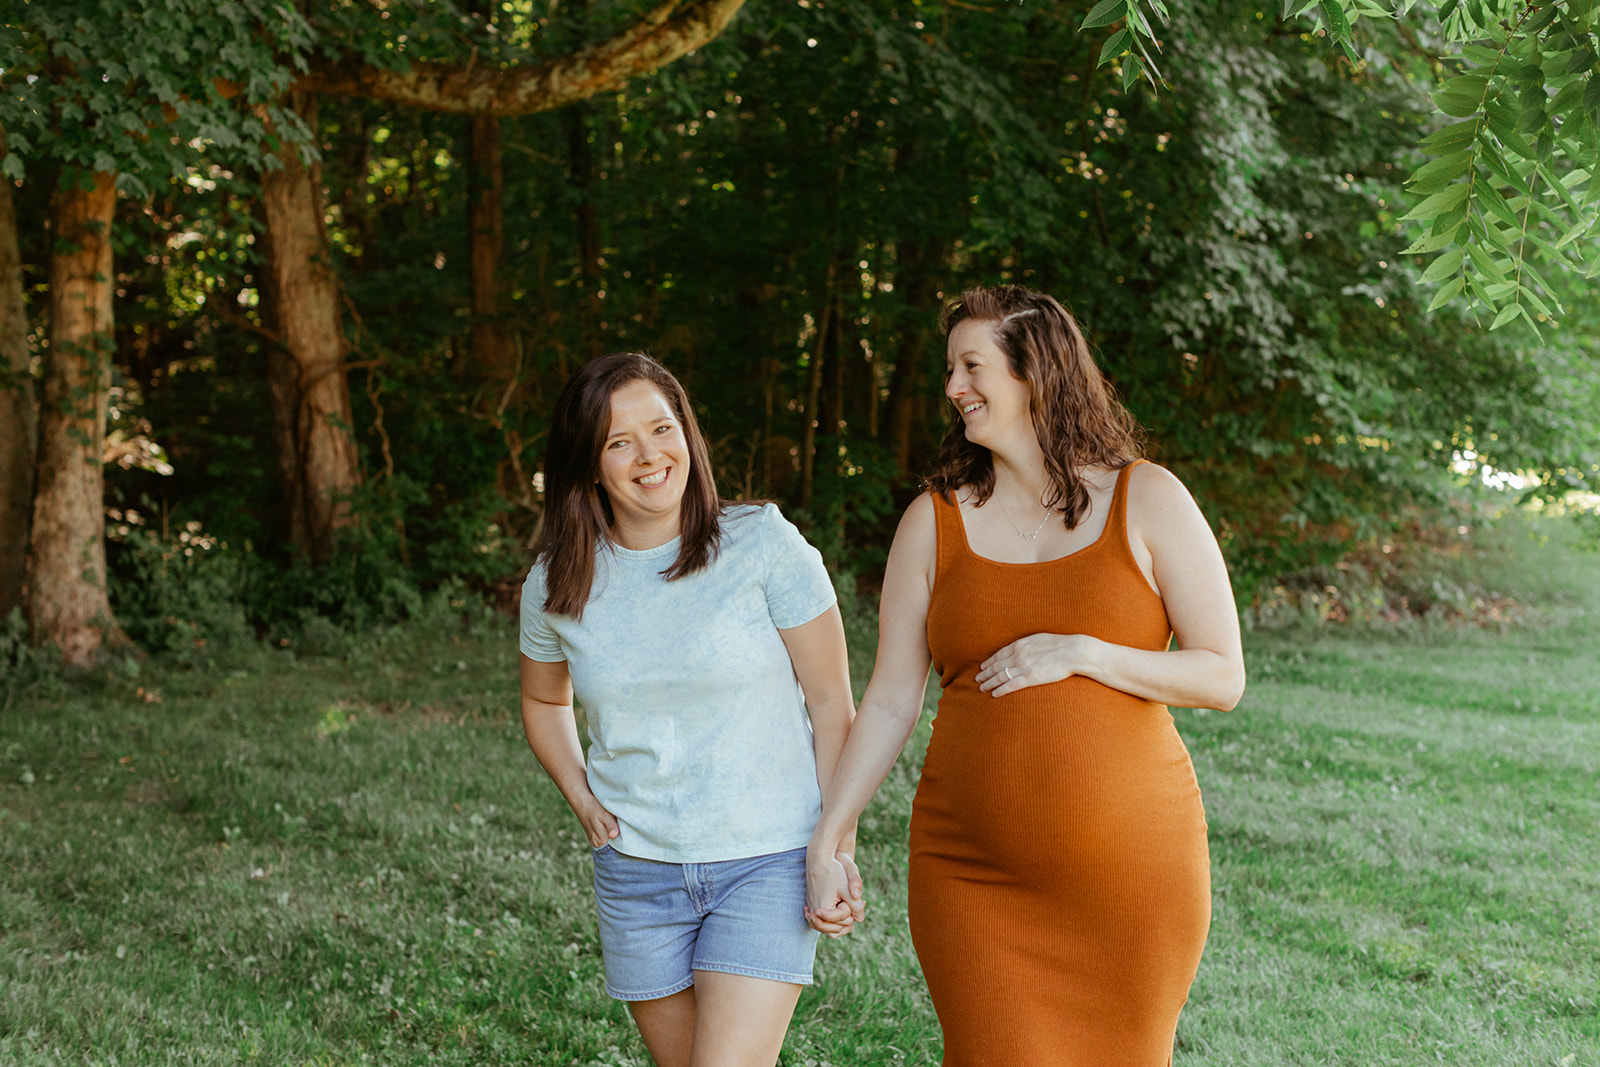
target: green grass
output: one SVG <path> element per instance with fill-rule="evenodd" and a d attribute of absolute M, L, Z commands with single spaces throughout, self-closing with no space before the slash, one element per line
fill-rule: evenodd
<path fill-rule="evenodd" d="M 156 665 L 104 672 L 57 690 L 11 691 L 0 733 L 0 1064 L 647 1064 L 624 1010 L 602 994 L 586 845 L 524 744 L 515 713 L 514 626 L 442 615 L 353 644 L 341 658 L 297 658 L 288 650 L 247 649 L 189 671 Z M 1324 629 L 1249 636 L 1250 692 L 1234 713 L 1176 712 L 1196 762 L 1211 824 L 1215 915 L 1210 942 L 1180 1028 L 1176 1064 L 1538 1064 L 1600 1067 L 1600 620 L 1600 558 L 1551 549 L 1524 562 L 1547 571 L 1545 621 L 1498 633 L 1437 627 L 1338 634 Z M 872 914 L 858 936 L 821 946 L 818 985 L 801 998 L 784 1065 L 937 1064 L 939 1032 L 905 932 L 906 824 L 926 725 L 862 824 Z"/>

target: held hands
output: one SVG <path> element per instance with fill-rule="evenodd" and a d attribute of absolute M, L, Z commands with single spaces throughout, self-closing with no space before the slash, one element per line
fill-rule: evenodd
<path fill-rule="evenodd" d="M 1000 697 L 1024 688 L 1058 681 L 1084 673 L 1100 641 L 1088 635 L 1035 634 L 1020 639 L 1000 649 L 983 662 L 976 676 L 979 688 L 994 697 Z"/>
<path fill-rule="evenodd" d="M 863 882 L 852 855 L 843 851 L 835 851 L 830 855 L 822 856 L 808 851 L 807 864 L 807 902 L 804 912 L 807 922 L 815 929 L 835 940 L 852 932 L 854 923 L 864 920 Z"/>
<path fill-rule="evenodd" d="M 575 812 L 593 849 L 599 849 L 612 839 L 618 836 L 620 831 L 616 817 L 607 810 L 591 794 L 575 806 Z"/>

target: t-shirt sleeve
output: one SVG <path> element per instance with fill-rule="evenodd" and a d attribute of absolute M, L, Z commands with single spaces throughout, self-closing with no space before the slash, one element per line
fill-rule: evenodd
<path fill-rule="evenodd" d="M 766 568 L 766 591 L 769 614 L 776 628 L 787 629 L 799 626 L 819 616 L 836 602 L 836 594 L 820 553 L 806 541 L 795 526 L 782 516 L 775 506 L 768 505 L 762 518 Z"/>
<path fill-rule="evenodd" d="M 541 565 L 536 564 L 531 570 L 523 586 L 520 607 L 520 647 L 522 654 L 535 661 L 558 662 L 566 660 L 567 656 L 543 606 L 546 593 Z"/>

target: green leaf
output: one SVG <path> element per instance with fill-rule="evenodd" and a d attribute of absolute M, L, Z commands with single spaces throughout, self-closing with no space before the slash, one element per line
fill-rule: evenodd
<path fill-rule="evenodd" d="M 1484 94 L 1489 82 L 1489 77 L 1486 73 L 1474 72 L 1456 76 L 1448 79 L 1440 85 L 1440 90 L 1444 92 L 1461 94 L 1481 98 Z"/>
<path fill-rule="evenodd" d="M 1475 44 L 1468 44 L 1463 47 L 1462 52 L 1463 57 L 1481 65 L 1490 66 L 1498 65 L 1502 58 L 1503 53 L 1498 50 Z"/>
<path fill-rule="evenodd" d="M 1442 112 L 1453 117 L 1461 118 L 1476 115 L 1482 102 L 1481 96 L 1441 91 L 1432 94 L 1432 99 Z"/>
<path fill-rule="evenodd" d="M 1128 91 L 1141 75 L 1143 65 L 1137 56 L 1130 56 L 1123 62 L 1122 73 L 1122 85 L 1124 92 Z"/>
<path fill-rule="evenodd" d="M 1320 5 L 1323 16 L 1327 20 L 1329 34 L 1337 41 L 1343 42 L 1348 40 L 1351 32 L 1351 27 L 1341 4 L 1336 0 L 1321 0 Z"/>
<path fill-rule="evenodd" d="M 1427 310 L 1430 314 L 1460 295 L 1465 286 L 1466 280 L 1464 276 L 1458 275 L 1445 284 L 1435 295 Z"/>
<path fill-rule="evenodd" d="M 1460 204 L 1441 215 L 1433 223 L 1434 230 L 1440 232 L 1457 227 L 1467 219 L 1469 211 L 1470 200 L 1464 200 Z"/>
<path fill-rule="evenodd" d="M 1431 154 L 1442 154 L 1454 151 L 1471 142 L 1477 134 L 1479 120 L 1470 120 L 1465 122 L 1455 123 L 1436 131 L 1421 141 L 1421 147 Z"/>
<path fill-rule="evenodd" d="M 1455 249 L 1439 256 L 1427 269 L 1422 276 L 1424 281 L 1431 282 L 1439 282 L 1459 272 L 1465 256 L 1465 249 Z"/>
<path fill-rule="evenodd" d="M 1154 32 L 1145 17 L 1139 5 L 1138 0 L 1128 0 L 1127 8 L 1129 26 L 1147 38 L 1154 40 Z"/>
<path fill-rule="evenodd" d="M 1503 102 L 1497 100 L 1488 102 L 1485 107 L 1485 114 L 1489 127 L 1504 147 L 1524 158 L 1532 158 L 1533 151 L 1516 128 L 1518 113 Z"/>
<path fill-rule="evenodd" d="M 1543 336 L 1537 324 L 1532 318 L 1524 306 L 1521 313 L 1523 318 L 1539 342 L 1543 344 Z"/>
<path fill-rule="evenodd" d="M 1568 190 L 1547 168 L 1544 164 L 1539 164 L 1537 169 L 1540 176 L 1552 189 L 1567 207 L 1575 214 L 1581 211 L 1579 206 Z"/>
<path fill-rule="evenodd" d="M 1500 328 L 1518 317 L 1521 309 L 1518 304 L 1507 304 L 1495 317 L 1489 328 L 1491 332 Z"/>
<path fill-rule="evenodd" d="M 1419 168 L 1407 182 L 1411 192 L 1422 195 L 1437 191 L 1452 179 L 1458 177 L 1470 167 L 1474 151 L 1467 149 L 1443 156 Z"/>
<path fill-rule="evenodd" d="M 1550 101 L 1547 106 L 1547 111 L 1551 116 L 1564 115 L 1576 105 L 1580 103 L 1584 88 L 1582 81 L 1574 79 L 1559 91 Z"/>
<path fill-rule="evenodd" d="M 1577 223 L 1564 234 L 1557 242 L 1555 246 L 1559 251 L 1578 238 L 1588 233 L 1593 225 L 1593 220 L 1580 219 Z"/>
<path fill-rule="evenodd" d="M 1469 245 L 1467 250 L 1474 266 L 1480 273 L 1495 282 L 1503 284 L 1507 281 L 1503 268 L 1486 252 L 1477 245 Z"/>
<path fill-rule="evenodd" d="M 1402 254 L 1413 255 L 1427 254 L 1438 251 L 1446 247 L 1455 241 L 1460 228 L 1458 227 L 1446 229 L 1438 233 L 1432 233 L 1419 238 L 1404 250 Z"/>
<path fill-rule="evenodd" d="M 1532 17 L 1518 27 L 1519 36 L 1534 37 L 1552 22 L 1559 13 L 1560 7 L 1557 3 L 1547 2 L 1543 7 L 1536 10 Z"/>
<path fill-rule="evenodd" d="M 1511 238 L 1491 221 L 1484 220 L 1482 226 L 1485 241 L 1493 245 L 1501 251 L 1509 251 L 1511 247 Z"/>
<path fill-rule="evenodd" d="M 1482 158 L 1487 162 L 1489 171 L 1503 183 L 1524 194 L 1528 193 L 1526 181 L 1521 172 L 1507 161 L 1496 145 L 1493 139 L 1486 130 L 1477 140 Z"/>
<path fill-rule="evenodd" d="M 1433 219 L 1445 214 L 1464 202 L 1469 192 L 1469 184 L 1464 182 L 1452 186 L 1445 190 L 1431 195 L 1426 198 L 1402 218 L 1410 220 L 1424 220 Z"/>
<path fill-rule="evenodd" d="M 1126 29 L 1121 29 L 1116 32 L 1107 40 L 1100 53 L 1096 66 L 1104 66 L 1108 61 L 1126 50 L 1128 41 L 1132 34 Z"/>
<path fill-rule="evenodd" d="M 1507 200 L 1497 191 L 1490 190 L 1477 199 L 1480 207 L 1486 208 L 1509 226 L 1520 234 L 1523 227 L 1522 222 L 1516 215 L 1516 209 L 1513 202 Z M 1517 198 L 1526 202 L 1526 197 Z"/>
<path fill-rule="evenodd" d="M 1517 132 L 1524 134 L 1540 133 L 1549 121 L 1544 105 L 1546 100 L 1542 89 L 1536 89 L 1524 94 L 1517 118 Z"/>
<path fill-rule="evenodd" d="M 1103 0 L 1093 7 L 1080 25 L 1080 31 L 1110 24 L 1124 18 L 1126 5 L 1130 0 Z"/>
<path fill-rule="evenodd" d="M 1522 297 L 1533 310 L 1549 318 L 1556 317 L 1550 308 L 1534 290 L 1524 287 L 1522 291 Z"/>
<path fill-rule="evenodd" d="M 1585 110 L 1592 114 L 1600 109 L 1600 74 L 1591 73 L 1584 80 L 1584 87 L 1582 99 L 1582 103 Z"/>

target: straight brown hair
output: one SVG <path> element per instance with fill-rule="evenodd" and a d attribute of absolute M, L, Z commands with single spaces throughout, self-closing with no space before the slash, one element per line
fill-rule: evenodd
<path fill-rule="evenodd" d="M 680 519 L 680 547 L 674 563 L 661 573 L 670 581 L 697 572 L 712 562 L 720 550 L 722 501 L 716 490 L 708 448 L 685 390 L 672 373 L 651 357 L 637 351 L 603 355 L 583 365 L 565 385 L 555 404 L 546 456 L 545 479 L 546 514 L 535 558 L 545 566 L 545 612 L 580 618 L 593 588 L 596 548 L 615 546 L 609 531 L 614 519 L 611 504 L 599 482 L 601 452 L 610 430 L 612 394 L 633 381 L 645 380 L 659 389 L 683 429 L 690 460 Z"/>
<path fill-rule="evenodd" d="M 1031 420 L 1045 460 L 1049 488 L 1044 504 L 1061 512 L 1066 529 L 1076 528 L 1088 515 L 1091 501 L 1081 473 L 1089 465 L 1118 469 L 1143 456 L 1141 427 L 1119 400 L 1092 357 L 1087 342 L 1072 315 L 1054 298 L 1019 285 L 969 289 L 945 308 L 939 324 L 946 338 L 959 323 L 970 320 L 989 324 L 997 346 L 1006 357 L 1010 372 L 1029 387 Z M 990 450 L 966 440 L 964 420 L 952 417 L 927 484 L 953 504 L 955 491 L 966 487 L 979 507 L 992 495 L 995 478 Z"/>

